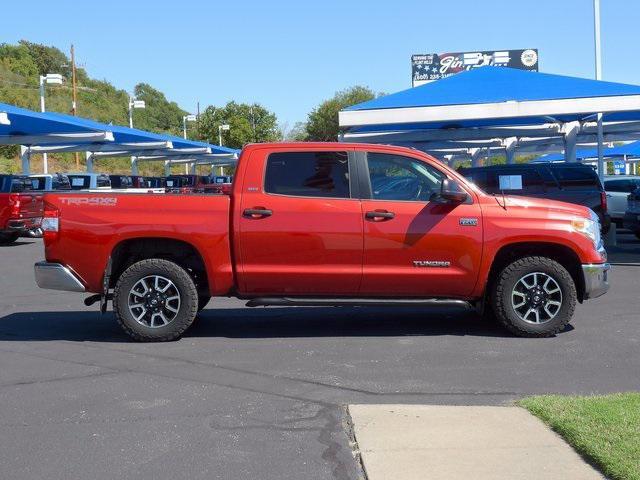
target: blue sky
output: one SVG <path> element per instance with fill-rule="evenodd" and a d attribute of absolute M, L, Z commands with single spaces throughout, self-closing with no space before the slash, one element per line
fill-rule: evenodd
<path fill-rule="evenodd" d="M 527 48 L 539 48 L 540 71 L 587 77 L 594 76 L 592 0 L 397 0 L 245 1 L 241 0 L 221 1 L 187 0 L 176 2 L 141 0 L 93 2 L 86 3 L 68 0 L 38 0 L 34 2 L 3 2 L 0 41 L 14 43 L 21 39 L 53 45 L 65 51 L 74 42 L 78 59 L 92 77 L 108 79 L 118 87 L 129 90 L 142 80 L 159 88 L 186 110 L 195 111 L 195 105 L 220 105 L 232 100 L 262 103 L 290 126 L 305 119 L 309 110 L 338 90 L 357 84 L 366 85 L 376 91 L 393 92 L 410 87 L 410 57 L 412 53 Z M 640 57 L 637 38 L 640 18 L 640 1 L 602 0 L 603 79 L 640 84 Z"/>

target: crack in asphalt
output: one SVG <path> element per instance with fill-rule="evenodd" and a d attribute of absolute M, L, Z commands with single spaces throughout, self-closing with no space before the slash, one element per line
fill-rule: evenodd
<path fill-rule="evenodd" d="M 479 396 L 485 395 L 508 396 L 520 395 L 520 392 L 506 391 L 459 390 L 452 392 L 418 392 L 414 391 L 408 392 L 404 391 L 390 392 L 378 392 L 370 390 L 331 384 L 323 382 L 285 375 L 273 374 L 240 368 L 212 362 L 204 362 L 177 357 L 130 351 L 116 348 L 111 348 L 95 345 L 82 345 L 83 347 L 128 354 L 161 360 L 169 360 L 193 365 L 217 368 L 223 370 L 251 375 L 277 380 L 283 380 L 344 391 L 374 396 L 450 396 L 460 395 Z M 65 341 L 63 342 L 74 346 L 78 346 L 73 342 Z"/>
<path fill-rule="evenodd" d="M 50 378 L 29 380 L 25 381 L 21 381 L 10 383 L 4 383 L 0 384 L 0 389 L 5 388 L 20 386 L 24 386 L 48 383 L 58 382 L 72 380 L 91 378 L 119 374 L 120 372 L 113 370 L 106 372 L 98 372 L 91 374 L 72 376 Z M 98 367 L 96 368 L 107 369 L 104 367 Z"/>

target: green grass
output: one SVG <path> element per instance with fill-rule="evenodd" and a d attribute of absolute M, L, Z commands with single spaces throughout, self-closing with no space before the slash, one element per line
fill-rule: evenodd
<path fill-rule="evenodd" d="M 537 396 L 524 399 L 517 403 L 541 419 L 564 438 L 573 448 L 599 468 L 608 478 L 616 480 L 640 480 L 640 393 L 622 393 L 609 395 L 584 397 L 551 395 Z"/>

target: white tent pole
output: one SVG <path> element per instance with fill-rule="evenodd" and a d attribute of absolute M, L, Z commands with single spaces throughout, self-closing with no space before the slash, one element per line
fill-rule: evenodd
<path fill-rule="evenodd" d="M 576 154 L 577 134 L 579 127 L 579 122 L 569 122 L 563 126 L 563 132 L 565 156 L 565 162 L 577 162 Z"/>
<path fill-rule="evenodd" d="M 136 156 L 132 156 L 131 159 L 131 174 L 134 175 L 138 175 L 138 159 Z"/>
<path fill-rule="evenodd" d="M 85 151 L 86 165 L 86 170 L 89 174 L 93 172 L 93 153 L 89 151 Z"/>
<path fill-rule="evenodd" d="M 30 174 L 30 147 L 22 145 L 20 147 L 20 154 L 22 169 L 22 174 L 26 175 Z"/>

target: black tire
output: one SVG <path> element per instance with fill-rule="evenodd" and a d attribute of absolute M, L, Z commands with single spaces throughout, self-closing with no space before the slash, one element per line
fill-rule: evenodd
<path fill-rule="evenodd" d="M 13 243 L 16 242 L 19 237 L 20 233 L 16 232 L 10 232 L 8 233 L 0 233 L 0 245 L 8 245 Z"/>
<path fill-rule="evenodd" d="M 639 240 L 640 238 L 640 231 L 635 231 L 634 234 Z"/>
<path fill-rule="evenodd" d="M 550 258 L 535 256 L 530 256 L 516 260 L 502 269 L 493 285 L 491 299 L 493 310 L 499 323 L 515 335 L 523 337 L 547 337 L 552 336 L 563 330 L 570 321 L 573 315 L 577 299 L 576 287 L 572 277 L 564 267 Z M 524 299 L 520 293 L 513 290 L 522 291 L 521 279 L 526 278 L 528 282 L 536 283 L 527 276 L 535 273 L 540 273 L 544 275 L 536 277 L 542 280 L 551 277 L 555 282 L 561 293 L 546 294 L 546 289 L 543 293 L 543 303 L 545 297 L 560 305 L 550 305 L 546 304 L 535 307 L 534 299 L 540 300 L 539 296 L 534 298 L 535 290 Z M 528 303 L 519 308 L 519 312 L 528 311 L 524 316 L 527 320 L 523 319 L 523 314 L 518 312 L 514 306 L 520 305 L 512 301 L 513 297 Z M 539 320 L 547 315 L 550 319 L 534 324 L 534 319 Z M 544 311 L 545 306 L 556 316 L 552 316 Z M 552 292 L 556 288 L 549 288 Z M 530 307 L 533 311 L 529 312 Z"/>
<path fill-rule="evenodd" d="M 209 302 L 212 296 L 199 294 L 198 297 L 198 306 L 197 311 L 199 312 L 203 310 Z"/>
<path fill-rule="evenodd" d="M 159 342 L 176 340 L 191 326 L 197 313 L 198 303 L 198 296 L 197 289 L 191 276 L 180 266 L 170 261 L 161 259 L 146 259 L 133 264 L 124 271 L 117 281 L 114 291 L 113 305 L 116 319 L 125 332 L 136 341 L 147 342 Z M 150 321 L 150 325 L 137 321 L 129 306 L 129 298 L 138 298 L 133 296 L 132 290 L 141 280 L 155 276 L 159 276 L 168 280 L 173 283 L 172 290 L 179 296 L 177 308 L 174 303 L 174 316 L 167 324 L 155 326 L 153 316 Z M 150 289 L 150 295 L 159 294 L 159 290 Z"/>

